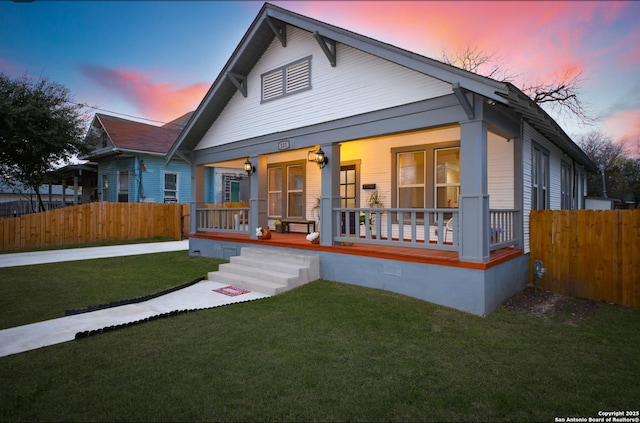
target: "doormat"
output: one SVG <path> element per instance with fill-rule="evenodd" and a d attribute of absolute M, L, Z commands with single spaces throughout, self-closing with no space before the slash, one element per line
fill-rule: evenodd
<path fill-rule="evenodd" d="M 250 292 L 249 290 L 246 290 L 230 286 L 219 288 L 212 291 L 216 292 L 229 296 L 236 296 L 244 294 Z"/>

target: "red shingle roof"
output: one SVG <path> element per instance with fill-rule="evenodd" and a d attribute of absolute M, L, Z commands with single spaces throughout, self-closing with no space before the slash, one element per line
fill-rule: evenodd
<path fill-rule="evenodd" d="M 115 148 L 126 150 L 131 150 L 156 153 L 166 153 L 175 141 L 182 130 L 186 122 L 193 112 L 190 112 L 160 127 L 103 114 L 96 114 L 113 143 Z"/>

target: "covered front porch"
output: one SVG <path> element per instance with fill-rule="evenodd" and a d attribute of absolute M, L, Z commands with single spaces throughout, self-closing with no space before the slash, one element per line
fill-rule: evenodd
<path fill-rule="evenodd" d="M 480 316 L 487 316 L 506 299 L 524 287 L 523 281 L 528 277 L 528 257 L 519 249 L 512 247 L 498 248 L 491 252 L 489 261 L 482 263 L 460 261 L 455 251 L 394 246 L 381 244 L 363 243 L 325 245 L 309 243 L 304 233 L 272 233 L 269 240 L 251 239 L 248 233 L 212 232 L 190 234 L 189 255 L 200 255 L 228 260 L 234 256 L 241 255 L 242 248 L 248 246 L 320 256 L 320 278 L 334 281 L 395 292 Z"/>
<path fill-rule="evenodd" d="M 284 138 L 273 136 L 273 140 L 262 144 L 213 149 L 199 156 L 193 171 L 190 249 L 190 253 L 226 259 L 241 254 L 242 247 L 258 243 L 264 247 L 320 255 L 320 275 L 325 279 L 389 290 L 484 316 L 512 294 L 523 288 L 528 278 L 528 258 L 522 249 L 525 242 L 522 203 L 521 141 L 505 131 L 491 130 L 487 122 L 475 121 L 367 137 L 348 138 L 341 132 L 341 141 L 321 143 L 315 133 Z M 208 167 L 244 168 L 249 176 L 250 194 L 247 204 L 216 208 L 206 203 Z M 269 228 L 272 232 L 271 240 L 258 240 L 256 228 Z M 320 244 L 313 244 L 305 237 L 314 225 Z M 288 223 L 289 234 L 275 232 Z"/>

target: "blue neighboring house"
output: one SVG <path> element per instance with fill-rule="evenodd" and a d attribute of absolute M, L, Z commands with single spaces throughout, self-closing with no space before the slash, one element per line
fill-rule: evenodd
<path fill-rule="evenodd" d="M 165 162 L 165 156 L 182 131 L 194 112 L 190 112 L 162 126 L 156 126 L 100 113 L 96 114 L 89 130 L 100 139 L 96 149 L 81 159 L 88 160 L 97 165 L 97 196 L 97 201 L 122 202 L 190 203 L 191 199 L 191 175 L 192 167 L 187 156 L 176 155 L 169 161 Z M 204 173 L 204 203 L 220 203 L 228 201 L 247 201 L 249 196 L 247 175 L 244 171 L 217 166 L 207 168 Z"/>

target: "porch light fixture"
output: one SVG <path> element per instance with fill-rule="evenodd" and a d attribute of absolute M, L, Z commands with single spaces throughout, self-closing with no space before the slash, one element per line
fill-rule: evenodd
<path fill-rule="evenodd" d="M 146 172 L 147 170 L 146 164 L 145 163 L 143 159 L 140 164 L 142 172 Z"/>
<path fill-rule="evenodd" d="M 319 166 L 321 169 L 325 167 L 328 162 L 328 159 L 323 151 L 321 147 L 316 151 L 315 156 L 315 161 Z"/>
<path fill-rule="evenodd" d="M 109 188 L 109 184 L 108 179 L 105 178 L 103 183 L 103 187 L 104 189 L 108 189 Z"/>
<path fill-rule="evenodd" d="M 250 176 L 254 173 L 256 169 L 255 166 L 252 165 L 252 163 L 248 157 L 247 159 L 244 163 L 244 169 L 247 173 L 248 176 Z"/>

